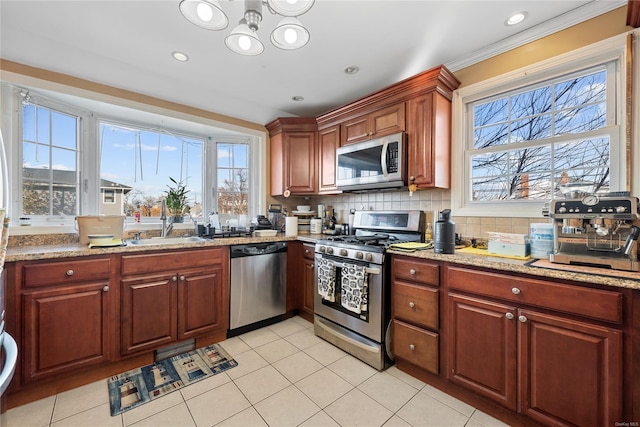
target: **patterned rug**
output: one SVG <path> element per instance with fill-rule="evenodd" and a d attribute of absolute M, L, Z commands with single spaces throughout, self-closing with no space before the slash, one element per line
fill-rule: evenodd
<path fill-rule="evenodd" d="M 193 383 L 237 366 L 237 362 L 217 343 L 203 348 L 191 351 L 159 361 L 141 368 L 137 368 L 112 377 L 108 381 L 111 415 L 117 415 Z"/>

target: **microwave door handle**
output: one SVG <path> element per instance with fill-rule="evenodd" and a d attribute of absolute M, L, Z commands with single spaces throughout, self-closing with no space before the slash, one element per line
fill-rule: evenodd
<path fill-rule="evenodd" d="M 381 164 L 382 168 L 383 176 L 388 177 L 387 156 L 389 145 L 388 141 L 383 142 L 383 148 L 381 154 Z"/>

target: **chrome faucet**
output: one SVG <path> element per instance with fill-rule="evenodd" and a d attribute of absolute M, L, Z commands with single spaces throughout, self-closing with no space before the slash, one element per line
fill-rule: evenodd
<path fill-rule="evenodd" d="M 167 237 L 171 232 L 173 228 L 173 224 L 171 223 L 167 226 L 166 221 L 167 223 L 166 206 L 166 199 L 162 199 L 161 210 L 161 214 L 160 219 L 162 220 L 161 237 Z"/>

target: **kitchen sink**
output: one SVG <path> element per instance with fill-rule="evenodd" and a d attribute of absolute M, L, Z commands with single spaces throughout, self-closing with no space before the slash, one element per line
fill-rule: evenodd
<path fill-rule="evenodd" d="M 201 237 L 195 236 L 187 236 L 185 237 L 158 237 L 145 239 L 131 240 L 127 240 L 127 244 L 134 245 L 162 245 L 179 244 L 183 244 L 197 242 L 204 242 L 208 240 Z"/>

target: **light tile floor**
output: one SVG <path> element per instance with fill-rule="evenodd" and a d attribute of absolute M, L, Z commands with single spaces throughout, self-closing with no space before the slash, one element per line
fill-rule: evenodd
<path fill-rule="evenodd" d="M 110 417 L 106 379 L 10 410 L 6 414 L 9 427 L 124 426 L 155 426 L 185 427 L 236 426 L 242 427 L 261 426 L 381 426 L 390 427 L 413 426 L 447 426 L 486 427 L 507 425 L 482 412 L 400 371 L 394 366 L 381 373 L 314 335 L 312 324 L 298 316 L 221 342 L 222 346 L 237 360 L 238 366 L 174 392 L 117 416 Z"/>

